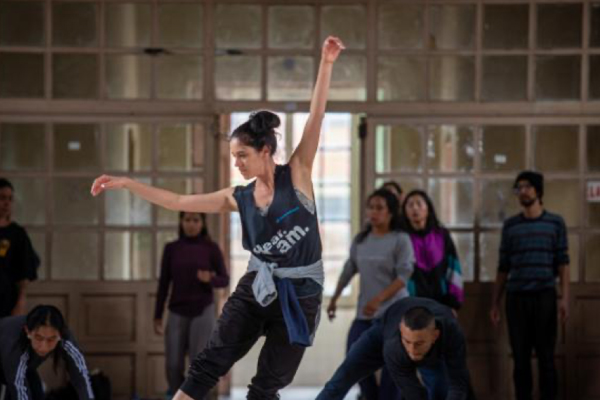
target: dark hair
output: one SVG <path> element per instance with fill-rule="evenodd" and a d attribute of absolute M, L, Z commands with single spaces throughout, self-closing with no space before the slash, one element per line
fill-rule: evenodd
<path fill-rule="evenodd" d="M 26 317 L 26 326 L 29 332 L 31 332 L 40 327 L 47 326 L 56 329 L 59 333 L 62 340 L 67 336 L 68 330 L 63 316 L 59 309 L 51 305 L 38 305 L 29 312 Z M 52 354 L 55 372 L 58 368 L 60 360 L 66 359 L 66 354 L 61 345 L 57 345 Z M 19 341 L 22 349 L 24 352 L 30 345 L 30 341 L 25 331 L 23 330 Z"/>
<path fill-rule="evenodd" d="M 433 313 L 428 309 L 421 306 L 417 306 L 410 309 L 404 314 L 402 318 L 402 322 L 405 326 L 411 330 L 420 330 L 424 329 L 428 327 L 435 321 L 435 317 Z"/>
<path fill-rule="evenodd" d="M 387 208 L 391 215 L 391 219 L 389 225 L 390 231 L 398 230 L 400 226 L 399 203 L 397 198 L 391 191 L 381 188 L 376 190 L 370 194 L 367 200 L 367 204 L 375 197 L 383 198 L 385 200 Z M 372 229 L 371 224 L 367 224 L 361 232 L 357 235 L 356 240 L 357 243 L 361 243 L 368 235 Z"/>
<path fill-rule="evenodd" d="M 230 140 L 236 138 L 241 141 L 244 145 L 251 147 L 258 151 L 262 150 L 265 146 L 269 147 L 270 154 L 273 155 L 277 149 L 277 139 L 275 129 L 280 126 L 280 119 L 276 114 L 269 111 L 259 111 L 251 114 L 249 120 L 237 127 L 230 136 Z"/>
<path fill-rule="evenodd" d="M 421 196 L 424 200 L 426 204 L 428 209 L 428 213 L 425 227 L 425 231 L 429 232 L 431 229 L 438 228 L 443 228 L 437 217 L 434 206 L 430 198 L 426 192 L 417 189 L 412 191 L 408 193 L 403 202 L 402 207 L 400 218 L 400 228 L 408 232 L 412 233 L 416 232 L 406 214 L 406 206 L 411 197 L 417 196 Z"/>
<path fill-rule="evenodd" d="M 518 182 L 524 180 L 528 182 L 532 186 L 535 188 L 537 196 L 541 200 L 544 194 L 544 177 L 541 173 L 533 171 L 526 170 L 519 173 L 515 180 L 513 185 L 513 189 L 518 189 Z"/>
<path fill-rule="evenodd" d="M 207 239 L 210 239 L 210 236 L 208 232 L 206 221 L 206 214 L 202 213 L 188 212 L 180 211 L 179 216 L 179 226 L 178 230 L 179 238 L 183 238 L 186 237 L 183 228 L 182 222 L 185 214 L 195 214 L 199 215 L 202 223 L 202 228 L 199 234 L 199 237 Z"/>
<path fill-rule="evenodd" d="M 6 188 L 7 187 L 11 189 L 14 193 L 14 188 L 11 182 L 5 178 L 0 178 L 0 189 Z"/>
<path fill-rule="evenodd" d="M 398 194 L 402 194 L 403 192 L 403 191 L 400 184 L 397 182 L 393 180 L 391 180 L 384 182 L 381 186 L 381 188 L 387 188 L 385 187 L 391 186 L 396 190 Z"/>

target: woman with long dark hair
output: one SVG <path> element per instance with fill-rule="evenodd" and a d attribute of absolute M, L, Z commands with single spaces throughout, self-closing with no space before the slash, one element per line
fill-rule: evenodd
<path fill-rule="evenodd" d="M 455 245 L 449 232 L 438 220 L 433 203 L 427 194 L 421 190 L 412 190 L 405 198 L 402 208 L 401 227 L 409 234 L 416 261 L 414 272 L 408 283 L 408 290 L 411 296 L 431 298 L 451 308 L 456 316 L 464 300 L 463 284 L 461 267 Z M 446 376 L 445 365 L 441 365 L 436 368 L 419 368 L 421 376 L 429 393 L 429 400 L 445 399 L 448 389 Z"/>
<path fill-rule="evenodd" d="M 202 399 L 229 369 L 249 351 L 261 336 L 266 336 L 259 360 L 256 374 L 249 386 L 248 399 L 270 400 L 279 398 L 277 391 L 291 383 L 299 366 L 306 347 L 311 345 L 318 324 L 324 275 L 321 243 L 312 182 L 312 170 L 319 143 L 322 121 L 324 117 L 333 66 L 344 46 L 338 38 L 328 37 L 323 44 L 318 74 L 310 106 L 310 112 L 300 141 L 286 165 L 277 165 L 273 157 L 277 149 L 276 129 L 281 122 L 276 114 L 266 111 L 253 113 L 248 121 L 236 128 L 231 136 L 230 151 L 235 160 L 235 166 L 246 180 L 256 178 L 246 186 L 231 187 L 207 194 L 181 195 L 146 185 L 129 178 L 104 175 L 94 181 L 91 192 L 94 196 L 108 189 L 126 189 L 151 202 L 169 209 L 190 212 L 217 213 L 239 211 L 241 219 L 243 238 L 243 247 L 252 253 L 247 273 L 242 277 L 236 289 L 227 301 L 207 346 L 191 364 L 187 378 L 175 396 L 175 400 Z"/>
<path fill-rule="evenodd" d="M 167 397 L 172 396 L 184 381 L 185 356 L 188 355 L 192 360 L 205 346 L 216 323 L 216 313 L 213 289 L 226 287 L 229 283 L 229 276 L 225 267 L 222 252 L 216 243 L 211 240 L 207 230 L 205 214 L 180 212 L 179 217 L 179 239 L 167 244 L 164 249 L 158 286 L 154 322 L 155 332 L 160 335 L 165 334 L 165 364 L 168 387 Z M 163 326 L 163 313 L 167 297 L 169 297 L 169 314 L 165 332 Z"/>
<path fill-rule="evenodd" d="M 54 366 L 56 370 L 61 360 L 65 362 L 70 379 L 77 393 L 80 400 L 94 399 L 91 382 L 84 358 L 67 326 L 61 313 L 56 307 L 48 305 L 39 305 L 33 309 L 25 316 L 6 317 L 0 320 L 0 383 L 7 387 L 5 400 L 43 400 L 45 397 L 41 380 L 36 369 L 49 358 L 53 358 Z"/>
<path fill-rule="evenodd" d="M 369 195 L 367 202 L 367 212 L 368 222 L 364 229 L 355 237 L 350 250 L 350 255 L 339 278 L 335 292 L 331 299 L 328 309 L 329 318 L 334 319 L 337 306 L 337 301 L 343 290 L 350 282 L 353 276 L 358 274 L 360 278 L 359 296 L 356 316 L 348 333 L 347 352 L 362 334 L 372 326 L 375 319 L 381 316 L 389 306 L 397 300 L 408 296 L 407 283 L 413 271 L 414 258 L 410 240 L 407 234 L 399 231 L 399 204 L 396 195 L 386 189 L 378 189 Z M 382 374 L 381 386 L 377 385 L 374 375 L 368 376 L 359 383 L 363 397 L 369 400 L 393 400 L 398 397 L 393 383 L 385 369 Z"/>

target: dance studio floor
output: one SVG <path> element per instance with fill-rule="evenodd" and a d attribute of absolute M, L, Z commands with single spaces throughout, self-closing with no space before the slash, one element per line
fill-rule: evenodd
<path fill-rule="evenodd" d="M 314 400 L 321 389 L 322 388 L 306 388 L 294 387 L 280 391 L 280 400 Z M 247 388 L 233 388 L 230 397 L 221 396 L 220 400 L 245 400 L 247 391 Z M 357 400 L 358 388 L 354 387 L 348 394 L 344 400 Z"/>

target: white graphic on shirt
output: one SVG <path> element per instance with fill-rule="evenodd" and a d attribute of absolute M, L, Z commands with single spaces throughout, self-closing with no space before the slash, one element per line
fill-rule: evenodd
<path fill-rule="evenodd" d="M 275 248 L 282 254 L 286 253 L 303 238 L 304 238 L 309 231 L 310 227 L 303 228 L 299 226 L 295 226 L 291 231 L 283 230 L 279 230 L 271 239 L 271 240 L 263 244 L 257 244 L 253 249 L 254 254 L 274 254 L 270 251 Z"/>

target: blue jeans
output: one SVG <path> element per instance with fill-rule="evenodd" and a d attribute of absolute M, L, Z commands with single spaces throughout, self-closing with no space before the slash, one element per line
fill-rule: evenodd
<path fill-rule="evenodd" d="M 448 389 L 448 382 L 445 362 L 442 361 L 433 367 L 426 368 L 422 367 L 418 369 L 425 387 L 427 390 L 429 400 L 446 400 Z"/>

